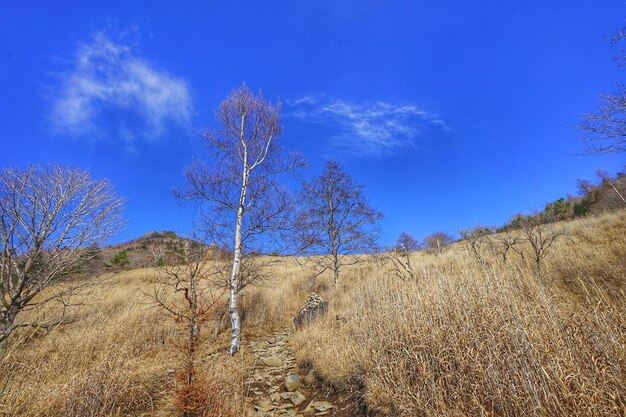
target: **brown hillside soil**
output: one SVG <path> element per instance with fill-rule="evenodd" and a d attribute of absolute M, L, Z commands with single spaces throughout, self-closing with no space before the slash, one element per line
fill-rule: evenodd
<path fill-rule="evenodd" d="M 306 374 L 299 372 L 295 363 L 295 357 L 289 342 L 290 332 L 285 330 L 267 337 L 263 337 L 249 343 L 247 347 L 252 352 L 254 359 L 249 378 L 245 382 L 245 391 L 249 408 L 248 415 L 256 417 L 283 416 L 293 417 L 312 416 L 325 416 L 348 417 L 359 415 L 356 405 L 347 398 L 339 396 L 332 390 L 325 390 L 317 385 L 312 372 Z"/>

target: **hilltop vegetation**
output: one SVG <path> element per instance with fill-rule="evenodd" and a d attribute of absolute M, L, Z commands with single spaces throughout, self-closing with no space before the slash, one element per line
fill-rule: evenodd
<path fill-rule="evenodd" d="M 598 169 L 597 174 L 600 181 L 596 185 L 588 180 L 581 179 L 577 180 L 578 196 L 569 195 L 565 198 L 561 198 L 546 204 L 542 211 L 529 215 L 516 214 L 510 222 L 498 229 L 501 231 L 519 229 L 525 219 L 534 218 L 539 221 L 545 223 L 578 218 L 590 215 L 597 215 L 607 211 L 618 210 L 626 207 L 626 173 L 620 171 L 613 178 L 604 171 Z"/>
<path fill-rule="evenodd" d="M 214 332 L 227 300 L 215 308 L 203 325 L 197 372 L 211 415 L 245 416 L 243 381 L 252 360 L 246 344 L 259 336 L 290 327 L 292 318 L 309 292 L 316 291 L 330 302 L 329 313 L 321 320 L 292 335 L 292 346 L 303 373 L 312 368 L 320 386 L 358 402 L 374 416 L 474 416 L 478 415 L 525 416 L 593 416 L 620 415 L 624 409 L 626 371 L 623 360 L 626 337 L 626 285 L 626 210 L 612 213 L 551 226 L 567 230 L 567 236 L 556 241 L 539 269 L 528 256 L 510 255 L 506 261 L 488 251 L 483 254 L 488 262 L 480 264 L 464 242 L 455 243 L 442 253 L 416 252 L 410 255 L 416 279 L 400 279 L 391 265 L 374 256 L 345 270 L 340 286 L 335 290 L 330 272 L 314 278 L 292 258 L 276 258 L 265 268 L 269 278 L 262 286 L 246 288 L 239 302 L 243 325 L 242 352 L 232 357 L 225 354 L 230 338 L 223 327 Z M 151 268 L 120 272 L 98 286 L 87 302 L 71 311 L 72 322 L 49 330 L 23 329 L 12 340 L 0 366 L 0 410 L 11 416 L 164 416 L 174 414 L 175 373 L 182 355 L 173 343 L 185 337 L 179 324 L 165 319 L 162 311 L 153 308 L 143 293 L 151 292 L 158 269 Z M 519 248 L 529 254 L 528 242 Z"/>
<path fill-rule="evenodd" d="M 208 256 L 213 260 L 223 256 L 223 252 L 217 248 L 212 248 L 205 244 L 188 238 L 179 237 L 174 231 L 152 231 L 130 241 L 101 248 L 96 250 L 96 255 L 89 260 L 88 267 L 84 268 L 91 276 L 95 273 L 100 274 L 107 272 L 132 269 L 174 265 L 180 262 L 178 254 L 187 242 L 195 248 L 203 248 L 212 253 Z"/>

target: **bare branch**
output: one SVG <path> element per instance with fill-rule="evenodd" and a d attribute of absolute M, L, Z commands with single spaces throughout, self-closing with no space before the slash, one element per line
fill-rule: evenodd
<path fill-rule="evenodd" d="M 0 343 L 7 339 L 13 329 L 21 325 L 16 320 L 19 312 L 53 301 L 60 301 L 65 307 L 69 305 L 65 299 L 69 294 L 75 294 L 83 286 L 67 287 L 65 291 L 53 292 L 53 296 L 37 297 L 43 290 L 65 281 L 78 271 L 81 263 L 93 253 L 87 248 L 94 248 L 122 227 L 121 210 L 124 201 L 118 197 L 110 183 L 105 180 L 94 180 L 84 171 L 53 165 L 49 166 L 32 166 L 25 169 L 5 169 L 0 172 L 0 240 L 2 247 L 0 261 Z"/>
<path fill-rule="evenodd" d="M 358 262 L 358 258 L 350 256 L 359 253 L 374 251 L 379 233 L 377 225 L 383 214 L 370 207 L 362 191 L 363 187 L 354 181 L 337 162 L 329 161 L 323 173 L 311 182 L 304 182 L 299 200 L 300 204 L 299 214 L 295 221 L 295 244 L 301 253 L 320 256 L 315 258 L 319 269 L 332 269 L 336 287 L 339 282 L 340 269 L 347 264 Z"/>
<path fill-rule="evenodd" d="M 279 186 L 280 177 L 304 166 L 304 162 L 298 154 L 292 154 L 284 157 L 278 139 L 282 132 L 280 116 L 280 104 L 274 105 L 266 101 L 260 93 L 256 95 L 244 84 L 221 103 L 217 113 L 219 131 L 203 133 L 203 137 L 215 159 L 211 169 L 202 163 L 194 163 L 185 172 L 186 183 L 183 187 L 175 191 L 176 197 L 194 202 L 202 209 L 201 227 L 211 244 L 226 248 L 232 256 L 231 262 L 222 262 L 222 275 L 216 275 L 228 287 L 230 295 L 229 310 L 232 331 L 230 353 L 234 354 L 239 349 L 241 325 L 237 307 L 237 294 L 247 286 L 259 281 L 263 276 L 248 266 L 252 255 L 268 248 L 279 248 L 284 241 L 280 236 L 289 229 L 291 222 L 290 215 L 292 202 L 287 192 Z"/>

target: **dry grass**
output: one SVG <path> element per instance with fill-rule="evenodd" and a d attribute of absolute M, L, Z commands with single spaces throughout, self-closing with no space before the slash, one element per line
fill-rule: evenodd
<path fill-rule="evenodd" d="M 467 416 L 486 415 L 509 416 L 594 416 L 623 415 L 626 397 L 625 349 L 626 345 L 626 211 L 557 227 L 569 228 L 570 235 L 556 244 L 538 273 L 532 264 L 518 259 L 504 264 L 491 256 L 489 267 L 480 267 L 460 243 L 439 257 L 417 253 L 413 261 L 420 269 L 418 281 L 404 282 L 393 278 L 381 268 L 372 269 L 367 278 L 352 276 L 341 291 L 331 295 L 332 313 L 323 321 L 296 335 L 294 342 L 300 363 L 314 366 L 319 376 L 339 388 L 354 387 L 360 389 L 370 412 L 393 416 Z M 345 322 L 337 321 L 335 315 L 348 318 Z"/>
<path fill-rule="evenodd" d="M 174 371 L 181 362 L 180 353 L 171 342 L 178 340 L 180 329 L 151 306 L 148 299 L 142 293 L 150 290 L 154 270 L 146 269 L 117 274 L 95 290 L 86 304 L 73 311 L 73 322 L 54 328 L 46 334 L 23 332 L 13 339 L 4 358 L 0 363 L 0 415 L 21 416 L 173 416 Z M 242 381 L 246 358 L 242 356 L 231 358 L 221 355 L 217 360 L 203 362 L 199 369 L 205 392 L 210 397 L 206 404 L 221 404 L 222 412 L 206 415 L 239 416 L 243 406 Z M 221 347 L 222 339 L 211 343 L 205 343 L 199 356 L 206 358 L 209 351 Z"/>
<path fill-rule="evenodd" d="M 330 313 L 323 319 L 291 337 L 299 362 L 303 367 L 314 367 L 319 378 L 342 392 L 358 394 L 372 414 L 392 416 L 592 416 L 623 415 L 626 398 L 626 211 L 559 225 L 570 232 L 568 237 L 557 242 L 545 259 L 540 272 L 530 263 L 512 255 L 506 264 L 487 253 L 488 266 L 480 266 L 462 244 L 456 244 L 442 255 L 415 253 L 413 263 L 419 272 L 417 281 L 400 280 L 390 272 L 390 266 L 371 261 L 346 269 L 339 290 L 333 290 L 330 275 L 314 279 L 292 259 L 279 259 L 265 268 L 270 279 L 261 287 L 249 289 L 243 298 L 244 341 L 287 327 L 309 292 L 316 291 L 330 301 Z M 149 306 L 141 291 L 149 291 L 154 270 L 146 269 L 119 273 L 97 289 L 90 301 L 72 312 L 75 321 L 44 333 L 24 331 L 12 340 L 0 367 L 0 414 L 26 416 L 165 416 L 174 415 L 176 378 L 172 371 L 181 363 L 180 354 L 172 344 L 180 329 Z M 198 387 L 209 415 L 243 416 L 242 382 L 249 357 L 245 346 L 235 358 L 208 355 L 227 346 L 227 333 L 222 333 L 216 340 L 203 342 L 198 373 L 202 386 Z M 213 325 L 207 324 L 202 334 L 210 336 Z"/>

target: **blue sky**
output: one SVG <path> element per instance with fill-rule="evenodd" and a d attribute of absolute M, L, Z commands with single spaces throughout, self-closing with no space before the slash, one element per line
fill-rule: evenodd
<path fill-rule="evenodd" d="M 573 156 L 582 151 L 579 132 L 574 128 L 582 113 L 596 109 L 598 93 L 609 92 L 625 75 L 610 59 L 614 53 L 604 37 L 623 24 L 626 10 L 623 0 L 583 1 L 392 1 L 143 2 L 113 1 L 12 2 L 0 0 L 0 166 L 56 162 L 88 169 L 96 176 L 109 178 L 128 201 L 126 209 L 127 227 L 115 240 L 126 240 L 151 230 L 173 230 L 186 235 L 192 228 L 194 213 L 171 197 L 171 187 L 181 184 L 184 166 L 206 154 L 197 132 L 215 127 L 214 113 L 220 101 L 243 81 L 269 98 L 283 101 L 284 143 L 288 149 L 302 151 L 312 165 L 306 175 L 317 175 L 326 159 L 338 159 L 364 188 L 372 204 L 384 213 L 382 244 L 390 244 L 402 229 L 420 238 L 438 229 L 450 232 L 479 223 L 500 225 L 516 212 L 527 212 L 574 190 L 576 178 L 592 178 L 597 167 L 614 173 L 626 163 L 624 155 Z"/>

